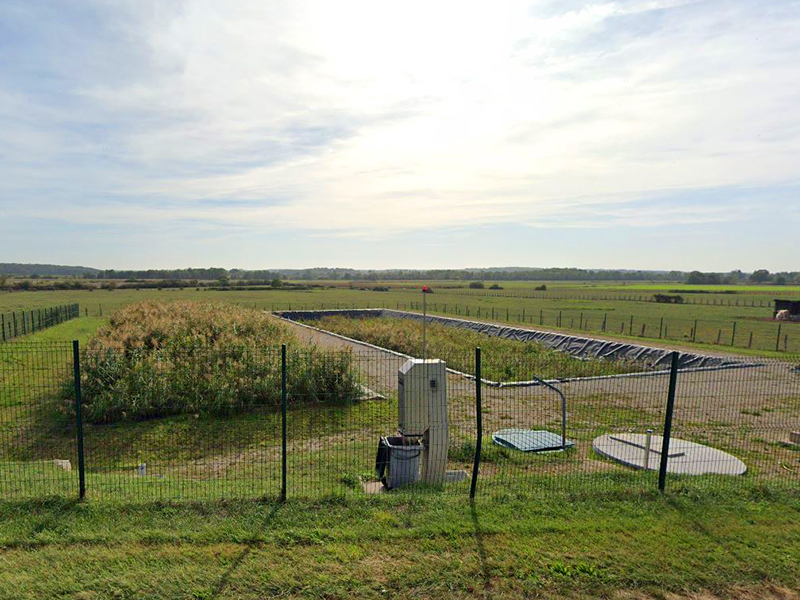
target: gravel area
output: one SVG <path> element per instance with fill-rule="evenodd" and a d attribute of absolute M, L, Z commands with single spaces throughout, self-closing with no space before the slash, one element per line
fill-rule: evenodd
<path fill-rule="evenodd" d="M 751 464 L 758 463 L 762 472 L 800 477 L 800 451 L 784 444 L 790 432 L 800 430 L 800 374 L 791 364 L 768 359 L 763 367 L 682 373 L 678 375 L 673 426 L 674 434 L 729 449 Z M 663 427 L 669 382 L 668 375 L 572 381 L 561 386 L 567 397 L 568 435 L 585 441 L 608 431 L 626 431 L 643 432 L 647 427 L 659 432 Z M 540 386 L 499 389 L 483 386 L 484 427 L 486 432 L 509 427 L 544 428 L 559 431 L 561 420 L 559 399 L 553 392 Z M 349 348 L 362 363 L 362 369 L 373 388 L 389 394 L 396 392 L 398 370 L 406 359 L 388 351 L 371 347 L 291 322 L 287 322 L 301 339 L 313 342 L 324 348 Z M 448 378 L 450 423 L 454 434 L 472 438 L 475 428 L 475 383 L 464 377 L 452 374 Z M 589 470 L 594 462 L 586 443 L 581 443 L 576 457 Z"/>

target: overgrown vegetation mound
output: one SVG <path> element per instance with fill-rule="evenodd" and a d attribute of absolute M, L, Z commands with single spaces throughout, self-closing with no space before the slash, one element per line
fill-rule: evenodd
<path fill-rule="evenodd" d="M 581 359 L 566 353 L 548 349 L 538 344 L 494 337 L 471 331 L 429 322 L 426 333 L 428 358 L 442 358 L 453 368 L 471 374 L 475 372 L 475 347 L 482 347 L 482 378 L 498 381 L 526 381 L 537 377 L 542 379 L 584 377 L 642 371 L 645 367 L 638 363 L 614 361 Z M 306 322 L 310 325 L 415 357 L 422 357 L 422 326 L 419 321 L 386 317 L 352 318 L 340 316 L 332 316 Z"/>
<path fill-rule="evenodd" d="M 349 351 L 324 352 L 314 346 L 300 346 L 290 331 L 269 314 L 231 304 L 186 302 L 165 303 L 147 301 L 128 306 L 116 312 L 89 343 L 83 355 L 82 368 L 83 409 L 85 418 L 92 422 L 111 422 L 123 420 L 139 420 L 178 414 L 223 415 L 256 407 L 279 407 L 281 402 L 281 344 L 290 345 L 287 374 L 290 404 L 323 403 L 344 405 L 358 398 L 360 393 L 359 379 Z"/>

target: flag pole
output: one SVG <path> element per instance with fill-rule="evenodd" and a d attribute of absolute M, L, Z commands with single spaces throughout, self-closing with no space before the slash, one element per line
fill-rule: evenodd
<path fill-rule="evenodd" d="M 426 347 L 426 324 L 427 320 L 426 299 L 427 294 L 426 291 L 426 286 L 423 286 L 422 290 L 423 298 L 423 360 L 426 360 L 427 356 Z"/>

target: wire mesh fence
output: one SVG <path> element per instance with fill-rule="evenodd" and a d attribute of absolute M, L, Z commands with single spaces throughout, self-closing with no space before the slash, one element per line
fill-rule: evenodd
<path fill-rule="evenodd" d="M 469 305 L 449 302 L 437 302 L 428 305 L 428 312 L 432 313 L 516 324 L 533 328 L 540 327 L 578 332 L 606 334 L 651 340 L 704 344 L 730 348 L 782 352 L 793 354 L 800 352 L 800 320 L 777 321 L 770 317 L 772 311 L 743 315 L 737 318 L 722 319 L 706 315 L 696 318 L 689 318 L 667 314 L 635 314 L 614 310 L 570 308 L 502 307 Z M 393 305 L 400 310 L 422 311 L 422 302 L 397 302 Z"/>
<path fill-rule="evenodd" d="M 80 311 L 78 303 L 68 305 L 61 305 L 53 307 L 15 311 L 7 313 L 0 313 L 0 341 L 5 342 L 21 336 L 31 334 L 79 316 Z"/>
<path fill-rule="evenodd" d="M 76 427 L 66 389 L 73 373 L 73 360 L 72 345 L 67 342 L 32 343 L 18 341 L 0 346 L 0 495 L 4 498 L 17 497 L 21 498 L 78 494 L 77 446 Z"/>
<path fill-rule="evenodd" d="M 612 372 L 604 361 L 586 361 L 579 377 L 559 381 L 566 359 L 557 355 L 535 356 L 513 352 L 477 355 L 473 348 L 438 357 L 449 367 L 445 375 L 436 375 L 436 360 L 418 380 L 402 375 L 407 356 L 340 340 L 327 346 L 213 349 L 193 347 L 164 350 L 143 360 L 132 350 L 79 355 L 79 378 L 75 378 L 75 353 L 71 343 L 12 343 L 0 346 L 0 496 L 5 499 L 80 494 L 80 473 L 84 471 L 86 497 L 123 499 L 308 498 L 385 493 L 385 482 L 416 483 L 399 487 L 397 493 L 444 493 L 468 496 L 473 485 L 477 495 L 489 498 L 510 493 L 595 490 L 656 490 L 663 466 L 668 490 L 673 480 L 701 489 L 755 482 L 798 490 L 800 474 L 800 368 L 796 362 L 765 359 L 745 368 L 698 371 L 655 372 L 645 364 Z M 675 400 L 668 449 L 664 446 L 670 397 Z M 380 458 L 381 437 L 401 448 Z M 431 394 L 444 399 L 443 411 L 436 410 Z M 506 379 L 485 376 L 505 372 Z M 391 463 L 391 456 L 410 461 Z"/>

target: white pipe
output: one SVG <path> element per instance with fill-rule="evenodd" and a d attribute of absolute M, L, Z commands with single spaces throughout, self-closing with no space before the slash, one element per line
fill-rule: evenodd
<path fill-rule="evenodd" d="M 649 469 L 649 462 L 650 454 L 651 438 L 653 431 L 652 429 L 647 429 L 646 432 L 645 450 L 644 463 L 644 469 L 647 470 Z"/>

